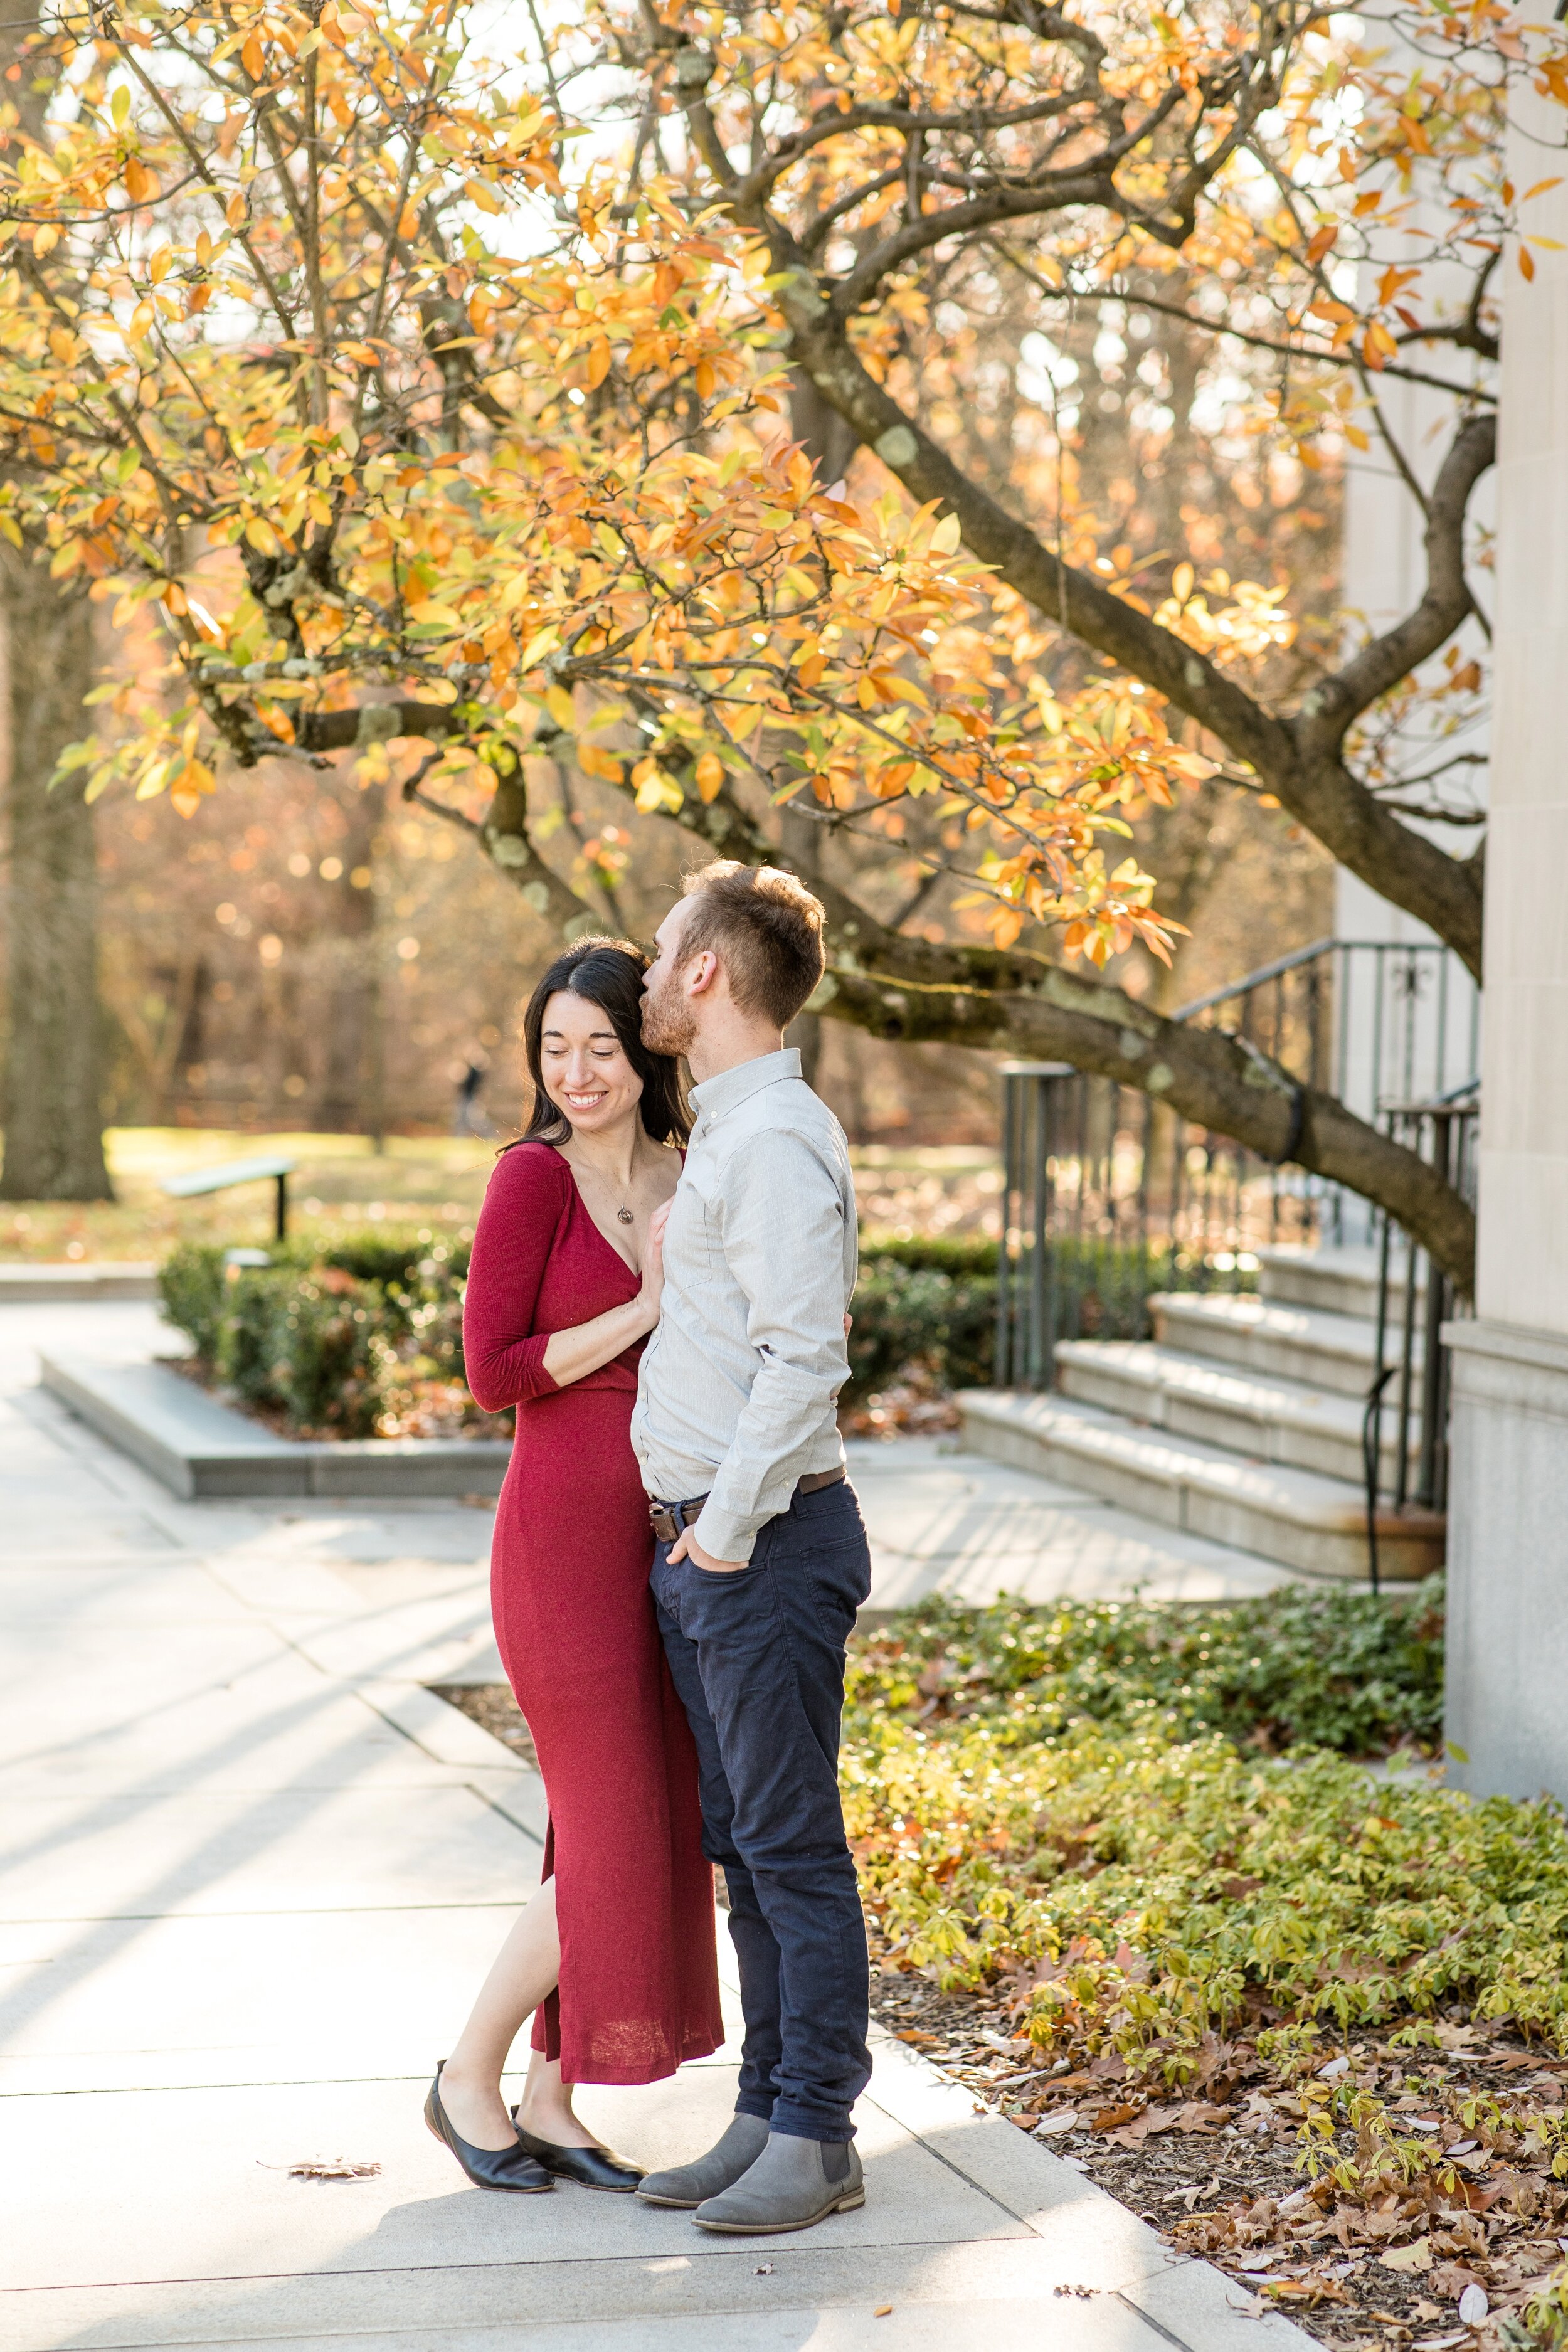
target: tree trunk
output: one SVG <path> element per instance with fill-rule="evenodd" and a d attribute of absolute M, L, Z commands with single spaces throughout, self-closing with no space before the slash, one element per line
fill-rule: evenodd
<path fill-rule="evenodd" d="M 333 793 L 347 820 L 347 830 L 338 847 L 344 872 L 332 888 L 333 929 L 329 956 L 330 981 L 325 1008 L 326 1052 L 318 1118 L 324 1129 L 353 1132 L 363 1124 L 373 1084 L 373 1034 L 379 1017 L 374 939 L 375 903 L 372 890 L 354 887 L 351 876 L 373 865 L 376 827 L 382 813 L 380 795 L 349 782 Z"/>
<path fill-rule="evenodd" d="M 821 829 L 807 816 L 786 805 L 783 813 L 782 834 L 787 860 L 806 885 L 815 889 L 820 877 Z M 803 1076 L 808 1085 L 816 1086 L 823 1045 L 822 1014 L 816 1011 L 803 1011 L 785 1032 L 785 1044 L 799 1048 Z"/>
<path fill-rule="evenodd" d="M 97 964 L 97 878 L 93 814 L 74 780 L 51 792 L 48 783 L 62 748 L 83 731 L 83 701 L 93 682 L 92 609 L 82 593 L 59 590 L 30 555 L 0 543 L 0 600 L 6 631 L 9 742 L 8 825 L 9 1044 L 2 1099 L 5 1137 L 0 1197 L 10 1201 L 112 1199 L 103 1150 L 100 1106 L 101 1045 Z"/>
<path fill-rule="evenodd" d="M 853 426 L 831 405 L 804 370 L 792 371 L 789 388 L 790 421 L 794 436 L 816 466 L 821 485 L 827 489 L 845 478 L 860 440 Z"/>

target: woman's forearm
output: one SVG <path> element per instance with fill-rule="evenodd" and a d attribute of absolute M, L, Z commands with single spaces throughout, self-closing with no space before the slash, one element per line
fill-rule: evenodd
<path fill-rule="evenodd" d="M 647 1334 L 658 1316 L 641 1297 L 591 1320 L 551 1335 L 543 1354 L 543 1368 L 559 1387 L 567 1386 L 602 1367 Z"/>

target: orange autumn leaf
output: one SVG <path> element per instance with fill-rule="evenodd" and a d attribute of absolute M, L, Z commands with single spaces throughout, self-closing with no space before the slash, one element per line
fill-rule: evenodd
<path fill-rule="evenodd" d="M 724 780 L 725 770 L 722 761 L 715 752 L 710 751 L 702 753 L 695 762 L 694 777 L 702 801 L 709 804 L 716 798 Z"/>

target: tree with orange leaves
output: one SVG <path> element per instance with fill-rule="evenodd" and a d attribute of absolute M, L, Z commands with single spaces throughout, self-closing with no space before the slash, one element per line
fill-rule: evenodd
<path fill-rule="evenodd" d="M 155 604 L 169 636 L 168 673 L 105 688 L 115 722 L 68 756 L 62 782 L 196 800 L 281 751 L 319 761 L 412 741 L 403 791 L 453 818 L 563 933 L 596 920 L 543 851 L 528 807 L 530 757 L 571 748 L 580 769 L 727 855 L 777 856 L 775 807 L 814 812 L 833 856 L 815 873 L 833 923 L 828 1011 L 881 1032 L 1049 1053 L 1154 1091 L 1190 1118 L 1348 1183 L 1393 1210 L 1464 1285 L 1471 1244 L 1465 1205 L 1412 1155 L 1218 1033 L 1186 1030 L 1071 964 L 1169 941 L 1150 879 L 1125 849 L 1129 813 L 1226 773 L 1279 800 L 1337 855 L 1478 961 L 1478 877 L 1402 821 L 1354 746 L 1473 611 L 1465 514 L 1490 454 L 1489 278 L 1519 198 L 1494 177 L 1510 77 L 1561 68 L 1490 5 L 1421 17 L 1431 66 L 1405 86 L 1310 5 L 1068 15 L 1024 0 L 973 7 L 585 10 L 533 62 L 498 50 L 479 17 L 426 0 L 372 15 L 310 5 L 105 6 L 51 37 L 60 99 L 43 139 L 11 131 L 0 163 L 5 226 L 0 530 L 46 532 L 57 577 L 85 572 L 120 615 Z M 921 404 L 920 364 L 948 284 L 1011 268 L 1050 300 L 1176 303 L 1201 327 L 1280 355 L 1278 396 L 1247 421 L 1309 465 L 1385 425 L 1377 390 L 1403 372 L 1449 387 L 1458 422 L 1426 504 L 1430 579 L 1417 611 L 1279 703 L 1276 666 L 1296 632 L 1277 584 L 1230 581 L 1173 551 L 1131 572 L 1098 552 L 1094 518 L 1076 511 L 1060 428 L 1050 514 L 1022 515 L 955 465 Z M 965 888 L 943 938 L 915 937 L 872 913 L 889 813 L 919 815 L 922 856 Z M 827 483 L 785 421 L 804 390 L 879 464 Z M 1443 198 L 1422 262 L 1370 270 L 1421 174 Z M 1420 269 L 1476 251 L 1476 286 L 1461 313 L 1422 310 Z M 1431 350 L 1460 356 L 1468 379 L 1432 373 Z"/>

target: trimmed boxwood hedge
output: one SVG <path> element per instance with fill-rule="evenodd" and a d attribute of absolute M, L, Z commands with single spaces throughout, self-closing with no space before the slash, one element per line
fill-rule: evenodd
<path fill-rule="evenodd" d="M 469 1258 L 468 1241 L 379 1229 L 321 1240 L 298 1238 L 268 1248 L 263 1266 L 227 1266 L 218 1245 L 189 1244 L 174 1251 L 159 1276 L 165 1314 L 222 1382 L 248 1402 L 282 1413 L 292 1427 L 371 1434 L 398 1386 L 412 1378 L 462 1381 L 461 1307 Z M 950 1236 L 893 1239 L 865 1236 L 849 1343 L 850 1374 L 843 1402 L 852 1404 L 886 1388 L 917 1364 L 946 1390 L 986 1384 L 993 1375 L 997 1243 L 991 1239 Z M 1147 1335 L 1147 1296 L 1152 1288 L 1205 1288 L 1210 1278 L 1202 1265 L 1132 1245 L 1068 1238 L 1052 1244 L 1059 1329 L 1065 1334 L 1131 1339 Z"/>
<path fill-rule="evenodd" d="M 844 1401 L 851 1404 L 890 1385 L 910 1366 L 920 1365 L 948 1391 L 989 1383 L 994 1367 L 997 1242 L 971 1236 L 891 1240 L 864 1236 L 849 1344 L 850 1377 Z M 1143 1245 L 1066 1236 L 1050 1243 L 1058 1336 L 1137 1339 L 1150 1335 L 1147 1297 L 1161 1289 L 1200 1290 L 1214 1286 L 1214 1272 L 1199 1259 Z M 1235 1287 L 1252 1287 L 1256 1277 L 1228 1276 Z M 1026 1287 L 1029 1273 L 1027 1251 L 1017 1278 Z"/>
<path fill-rule="evenodd" d="M 215 1379 L 247 1404 L 279 1412 L 290 1427 L 358 1438 L 373 1434 L 398 1389 L 413 1381 L 462 1381 L 461 1309 L 469 1244 L 375 1232 L 316 1243 L 297 1240 L 271 1245 L 262 1265 L 228 1265 L 219 1245 L 186 1244 L 173 1253 L 159 1273 L 165 1318 L 186 1335 Z"/>

